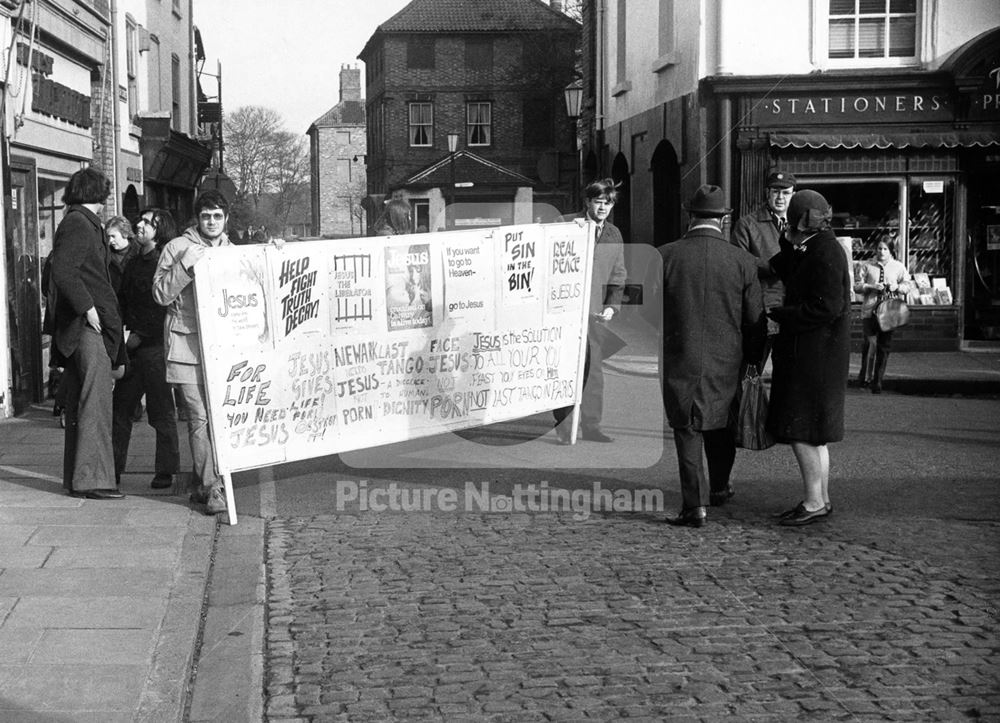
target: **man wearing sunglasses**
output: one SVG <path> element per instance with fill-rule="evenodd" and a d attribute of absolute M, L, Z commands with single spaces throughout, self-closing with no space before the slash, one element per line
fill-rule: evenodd
<path fill-rule="evenodd" d="M 166 381 L 174 386 L 186 407 L 189 440 L 196 477 L 202 481 L 202 486 L 191 491 L 190 501 L 205 505 L 207 515 L 223 513 L 227 508 L 222 479 L 215 469 L 212 442 L 209 430 L 205 386 L 201 364 L 199 336 L 193 282 L 197 265 L 208 248 L 230 245 L 225 229 L 230 205 L 226 198 L 216 190 L 208 190 L 199 195 L 193 204 L 197 222 L 180 236 L 168 242 L 161 253 L 153 279 L 153 295 L 157 303 L 167 307 L 164 329 L 166 360 Z"/>

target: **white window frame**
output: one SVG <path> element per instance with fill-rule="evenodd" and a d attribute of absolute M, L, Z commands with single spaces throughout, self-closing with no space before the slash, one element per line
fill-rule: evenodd
<path fill-rule="evenodd" d="M 470 101 L 466 103 L 466 142 L 469 147 L 486 147 L 491 146 L 493 142 L 492 127 L 492 101 Z M 487 117 L 485 122 L 474 122 L 472 116 L 472 111 L 474 107 L 485 107 Z M 477 130 L 482 130 L 485 134 L 486 138 L 485 142 L 477 142 L 473 141 L 473 137 Z"/>
<path fill-rule="evenodd" d="M 407 104 L 408 116 L 408 142 L 410 147 L 432 147 L 434 140 L 434 110 L 433 103 L 425 101 L 412 101 Z M 413 110 L 418 106 L 427 108 L 430 114 L 428 122 L 414 122 Z M 422 143 L 415 142 L 415 132 L 417 128 L 424 128 L 427 135 L 426 142 Z"/>
<path fill-rule="evenodd" d="M 853 58 L 829 58 L 829 35 L 830 21 L 829 6 L 830 0 L 813 0 L 813 65 L 820 69 L 906 67 L 920 66 L 924 57 L 928 57 L 928 50 L 930 25 L 927 21 L 929 6 L 938 0 L 916 0 L 915 17 L 915 56 L 905 57 Z M 886 6 L 886 13 L 885 17 L 889 17 L 888 12 L 889 0 L 885 0 Z"/>

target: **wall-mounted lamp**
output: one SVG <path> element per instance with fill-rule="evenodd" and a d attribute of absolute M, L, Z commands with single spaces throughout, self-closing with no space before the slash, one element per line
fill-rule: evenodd
<path fill-rule="evenodd" d="M 578 118 L 580 116 L 583 92 L 582 84 L 580 80 L 576 80 L 564 89 L 564 98 L 567 116 L 572 119 Z"/>

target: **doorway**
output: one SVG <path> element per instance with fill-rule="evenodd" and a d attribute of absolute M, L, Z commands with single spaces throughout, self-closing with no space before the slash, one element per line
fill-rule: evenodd
<path fill-rule="evenodd" d="M 671 143 L 664 140 L 657 145 L 651 160 L 653 207 L 653 233 L 652 242 L 655 247 L 674 241 L 681 236 L 680 169 L 676 153 Z"/>
<path fill-rule="evenodd" d="M 964 341 L 994 344 L 1000 343 L 1000 189 L 996 181 L 1000 172 L 1000 162 L 982 160 L 978 163 L 971 163 L 967 179 L 967 214 L 965 294 L 964 317 Z"/>
<path fill-rule="evenodd" d="M 44 377 L 41 325 L 42 314 L 41 265 L 36 222 L 36 176 L 34 160 L 12 157 L 10 171 L 11 182 L 10 211 L 7 217 L 6 247 L 8 276 L 7 280 L 10 327 L 12 400 L 15 415 L 23 413 L 29 404 L 43 401 Z"/>
<path fill-rule="evenodd" d="M 612 178 L 618 185 L 618 197 L 613 212 L 612 221 L 621 233 L 623 240 L 626 244 L 631 242 L 631 209 L 630 186 L 630 173 L 628 163 L 624 155 L 620 153 L 614 159 L 611 171 Z"/>

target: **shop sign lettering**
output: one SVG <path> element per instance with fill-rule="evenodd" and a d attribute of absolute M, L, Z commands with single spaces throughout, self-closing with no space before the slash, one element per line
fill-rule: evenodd
<path fill-rule="evenodd" d="M 948 95 L 940 93 L 860 94 L 856 95 L 782 96 L 758 98 L 754 103 L 754 117 L 758 124 L 791 123 L 867 122 L 936 121 L 950 119 L 953 113 Z"/>
<path fill-rule="evenodd" d="M 91 101 L 89 96 L 80 93 L 61 84 L 35 74 L 32 78 L 33 91 L 32 100 L 32 111 L 45 114 L 84 128 L 91 128 Z"/>

